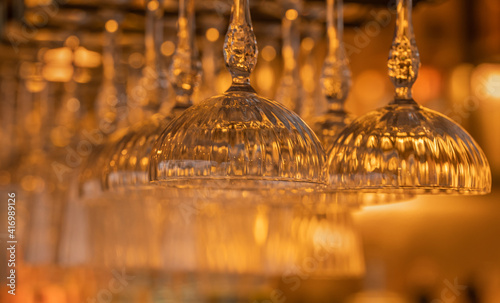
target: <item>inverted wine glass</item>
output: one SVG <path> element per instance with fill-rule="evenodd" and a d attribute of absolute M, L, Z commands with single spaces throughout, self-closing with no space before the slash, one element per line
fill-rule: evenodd
<path fill-rule="evenodd" d="M 194 186 L 201 184 L 205 187 L 259 188 L 272 187 L 308 187 L 322 184 L 321 172 L 324 161 L 324 152 L 317 138 L 310 128 L 293 112 L 274 101 L 258 96 L 250 84 L 249 77 L 256 63 L 257 57 L 257 47 L 250 17 L 248 0 L 235 0 L 233 5 L 231 19 L 224 43 L 224 56 L 226 65 L 232 76 L 232 86 L 223 94 L 209 98 L 188 109 L 171 123 L 156 141 L 151 154 L 150 179 L 157 184 L 179 186 Z"/>
<path fill-rule="evenodd" d="M 312 121 L 312 128 L 318 136 L 325 150 L 329 151 L 339 133 L 353 120 L 353 116 L 345 110 L 345 102 L 348 96 L 351 85 L 351 73 L 347 56 L 345 52 L 343 40 L 343 0 L 327 0 L 327 22 L 328 46 L 327 56 L 324 63 L 321 79 L 321 83 L 322 91 L 328 103 L 328 107 L 326 112 Z"/>
<path fill-rule="evenodd" d="M 155 186 L 149 186 L 148 170 L 151 147 L 161 132 L 174 117 L 192 104 L 192 96 L 199 82 L 200 65 L 195 45 L 194 0 L 181 0 L 179 4 L 178 43 L 168 75 L 171 84 L 175 91 L 175 104 L 170 113 L 165 113 L 165 103 L 170 101 L 157 95 L 154 90 L 149 94 L 150 98 L 141 102 L 144 112 L 156 112 L 147 119 L 129 128 L 128 132 L 116 143 L 101 169 L 102 184 L 105 198 L 99 207 L 109 214 L 109 224 L 104 232 L 109 240 L 96 245 L 97 249 L 102 248 L 96 254 L 103 257 L 100 262 L 109 265 L 146 269 L 179 265 L 171 261 L 181 254 L 186 254 L 187 249 L 180 249 L 184 242 L 175 242 L 176 250 L 166 249 L 160 252 L 162 243 L 169 239 L 168 234 L 162 239 L 163 230 L 176 230 L 180 233 L 183 226 L 175 223 L 179 215 L 176 209 L 163 210 L 165 202 L 176 194 L 172 191 L 168 192 L 168 197 L 159 197 Z M 157 44 L 149 41 L 162 43 L 158 36 L 163 36 L 163 32 L 153 31 L 147 25 L 146 30 L 146 56 L 149 69 L 156 72 L 144 74 L 159 78 L 162 73 Z M 146 3 L 147 16 L 162 22 L 162 14 L 156 11 L 162 9 L 161 1 L 151 0 Z M 159 79 L 145 79 L 144 83 L 151 83 Z M 172 259 L 162 264 L 162 259 Z M 184 241 L 190 243 L 187 236 Z M 147 233 L 149 237 L 143 237 Z"/>
<path fill-rule="evenodd" d="M 442 114 L 418 105 L 412 97 L 411 88 L 417 77 L 420 64 L 419 55 L 414 37 L 411 20 L 412 0 L 397 0 L 397 11 L 396 29 L 388 60 L 389 75 L 395 87 L 395 98 L 389 105 L 369 113 L 355 120 L 339 134 L 329 155 L 326 174 L 327 181 L 332 188 L 358 190 L 377 192 L 402 192 L 420 194 L 485 194 L 491 192 L 491 171 L 486 157 L 474 139 L 459 125 Z"/>

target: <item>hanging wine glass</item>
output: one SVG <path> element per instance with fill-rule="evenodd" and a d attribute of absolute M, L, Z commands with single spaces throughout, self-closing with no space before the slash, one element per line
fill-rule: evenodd
<path fill-rule="evenodd" d="M 96 106 L 95 110 L 96 118 L 100 133 L 100 138 L 103 142 L 99 145 L 95 147 L 82 166 L 78 181 L 79 185 L 80 196 L 84 198 L 94 198 L 101 194 L 103 189 L 101 179 L 102 170 L 115 144 L 126 132 L 128 110 L 127 107 L 127 97 L 124 85 L 120 73 L 119 58 L 120 54 L 118 45 L 118 41 L 121 30 L 120 24 L 122 16 L 122 12 L 117 12 L 112 15 L 114 16 L 106 21 L 105 28 L 103 54 L 103 80 L 96 99 Z"/>
<path fill-rule="evenodd" d="M 224 56 L 226 65 L 232 76 L 232 84 L 225 93 L 207 99 L 188 109 L 169 124 L 155 143 L 151 152 L 150 177 L 153 183 L 168 189 L 178 188 L 182 195 L 178 206 L 191 214 L 189 222 L 198 227 L 194 235 L 197 267 L 195 274 L 208 277 L 204 286 L 213 292 L 219 282 L 232 287 L 226 288 L 217 287 L 222 293 L 212 295 L 227 298 L 243 297 L 247 294 L 249 282 L 253 289 L 260 289 L 265 283 L 257 275 L 262 272 L 262 262 L 254 249 L 255 239 L 248 231 L 259 216 L 257 205 L 270 203 L 274 196 L 279 200 L 280 192 L 304 191 L 322 185 L 322 169 L 324 153 L 320 143 L 310 128 L 293 112 L 276 102 L 259 96 L 252 87 L 249 79 L 257 58 L 257 47 L 250 17 L 248 0 L 234 0 L 230 22 L 224 45 Z M 219 243 L 224 243 L 227 249 L 220 253 L 213 249 Z M 295 197 L 280 202 L 295 204 Z M 245 212 L 249 218 L 237 221 Z"/>
<path fill-rule="evenodd" d="M 145 52 L 144 56 L 145 60 L 145 64 L 142 70 L 141 78 L 133 86 L 128 94 L 132 101 L 130 102 L 136 109 L 136 115 L 140 116 L 138 120 L 140 122 L 161 111 L 165 114 L 169 111 L 166 103 L 168 88 L 167 73 L 164 67 L 164 60 L 162 60 L 161 45 L 164 40 L 164 29 L 165 25 L 164 18 L 164 0 L 147 0 L 145 3 L 146 16 L 145 21 Z"/>
<path fill-rule="evenodd" d="M 342 0 L 327 0 L 327 22 L 328 46 L 328 52 L 323 67 L 321 81 L 322 91 L 328 102 L 328 109 L 324 114 L 314 120 L 313 125 L 313 129 L 318 136 L 326 151 L 330 150 L 337 136 L 352 120 L 352 115 L 347 112 L 345 108 L 345 104 L 351 85 L 351 72 L 349 68 L 349 63 L 345 52 L 343 40 L 343 7 Z"/>
<path fill-rule="evenodd" d="M 300 41 L 300 22 L 299 13 L 302 5 L 301 1 L 283 1 L 284 12 L 282 20 L 282 30 L 283 44 L 282 48 L 283 66 L 283 74 L 276 93 L 276 100 L 281 103 L 286 107 L 300 114 L 303 112 L 301 107 L 304 97 L 299 70 L 299 64 L 298 60 Z"/>
<path fill-rule="evenodd" d="M 301 203 L 291 206 L 275 205 L 268 210 L 267 235 L 265 246 L 265 267 L 267 272 L 273 273 L 284 273 L 292 271 L 295 266 L 302 266 L 310 260 L 315 263 L 314 270 L 309 273 L 309 277 L 313 279 L 354 278 L 361 278 L 364 273 L 364 261 L 361 240 L 354 227 L 349 209 L 339 204 L 328 201 L 318 201 L 317 195 L 306 195 L 301 198 Z"/>
<path fill-rule="evenodd" d="M 234 187 L 248 188 L 265 186 L 282 187 L 299 187 L 321 184 L 321 175 L 324 153 L 317 138 L 307 125 L 294 113 L 274 101 L 258 96 L 250 85 L 249 76 L 256 63 L 257 48 L 249 13 L 248 0 L 235 0 L 233 5 L 231 19 L 225 42 L 224 53 L 226 64 L 232 76 L 232 85 L 224 94 L 210 98 L 188 109 L 168 126 L 155 143 L 151 154 L 150 179 L 157 184 L 191 186 L 199 185 L 220 187 L 224 183 Z"/>
<path fill-rule="evenodd" d="M 169 192 L 169 197 L 160 197 L 155 194 L 154 187 L 149 186 L 148 170 L 151 147 L 161 132 L 172 119 L 186 108 L 192 105 L 192 96 L 199 82 L 200 76 L 200 65 L 195 44 L 194 0 L 181 0 L 179 3 L 178 44 L 169 73 L 169 77 L 176 93 L 175 104 L 170 115 L 165 116 L 162 112 L 156 113 L 141 123 L 132 127 L 128 132 L 115 146 L 103 169 L 102 175 L 103 185 L 106 190 L 106 202 L 111 213 L 120 218 L 110 225 L 107 233 L 116 240 L 112 242 L 99 243 L 98 246 L 106 246 L 114 257 L 106 259 L 114 264 L 125 265 L 129 267 L 158 267 L 164 258 L 169 261 L 160 266 L 164 268 L 180 264 L 167 259 L 180 258 L 178 254 L 184 254 L 185 260 L 189 249 L 181 249 L 181 244 L 189 240 L 188 236 L 182 243 L 175 243 L 177 249 L 173 250 L 169 248 L 160 254 L 161 245 L 164 241 L 160 229 L 170 229 L 179 231 L 181 225 L 177 224 L 173 208 L 166 216 L 161 210 L 164 203 L 172 198 L 173 192 Z M 146 53 L 154 51 L 155 45 L 146 44 Z M 157 0 L 151 0 L 147 5 L 147 9 L 158 8 L 148 4 L 158 2 Z M 134 232 L 123 232 L 129 227 L 134 226 Z M 148 233 L 151 237 L 143 237 L 143 233 Z M 163 106 L 158 103 L 157 111 Z M 176 226 L 166 228 L 170 223 Z M 165 99 L 159 103 L 169 101 Z M 160 65 L 154 62 L 155 67 Z M 148 39 L 149 32 L 145 34 Z M 126 226 L 122 224 L 128 222 Z"/>
<path fill-rule="evenodd" d="M 330 186 L 339 189 L 348 189 L 381 192 L 402 192 L 436 194 L 440 193 L 483 194 L 491 191 L 491 174 L 488 162 L 482 150 L 467 132 L 458 124 L 441 114 L 418 105 L 412 98 L 411 89 L 417 77 L 420 63 L 418 51 L 414 37 L 411 20 L 412 0 L 397 0 L 397 17 L 395 34 L 388 61 L 389 75 L 395 87 L 395 99 L 388 105 L 358 118 L 340 133 L 329 155 L 326 176 Z"/>

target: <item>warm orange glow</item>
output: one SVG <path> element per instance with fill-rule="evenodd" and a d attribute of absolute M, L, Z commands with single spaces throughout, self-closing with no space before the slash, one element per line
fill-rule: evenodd
<path fill-rule="evenodd" d="M 132 68 L 137 69 L 141 68 L 144 64 L 145 59 L 144 58 L 143 54 L 142 54 L 138 52 L 134 52 L 129 56 L 128 61 L 129 64 Z"/>
<path fill-rule="evenodd" d="M 25 0 L 24 3 L 27 7 L 45 6 L 48 5 L 52 4 L 52 0 Z"/>
<path fill-rule="evenodd" d="M 298 15 L 298 14 L 297 10 L 293 9 L 288 9 L 285 14 L 285 15 L 287 19 L 292 21 L 296 19 L 297 19 Z"/>
<path fill-rule="evenodd" d="M 5 185 L 9 184 L 11 180 L 11 176 L 9 172 L 4 170 L 5 171 L 0 171 L 0 185 Z"/>
<path fill-rule="evenodd" d="M 116 20 L 110 19 L 112 20 L 108 20 L 105 25 L 106 31 L 112 33 L 116 32 L 118 28 L 118 24 Z"/>
<path fill-rule="evenodd" d="M 69 47 L 69 48 L 73 49 L 79 46 L 80 42 L 78 37 L 73 35 L 69 37 L 68 37 L 65 42 L 65 46 Z"/>
<path fill-rule="evenodd" d="M 360 108 L 360 113 L 364 113 L 372 109 L 376 108 L 383 99 L 386 93 L 386 75 L 378 71 L 374 70 L 366 70 L 354 79 L 352 92 L 358 101 Z"/>
<path fill-rule="evenodd" d="M 423 105 L 427 104 L 431 100 L 438 98 L 441 92 L 441 75 L 439 71 L 435 68 L 426 66 L 422 66 L 419 71 L 419 76 L 417 80 L 414 85 L 413 90 L 414 99 Z"/>
<path fill-rule="evenodd" d="M 33 93 L 40 92 L 46 87 L 46 82 L 41 80 L 42 79 L 36 79 L 34 80 L 27 80 L 25 83 L 26 87 L 28 91 Z"/>
<path fill-rule="evenodd" d="M 482 64 L 477 67 L 473 73 L 472 80 L 472 87 L 473 91 L 478 98 L 483 99 L 500 100 L 500 64 Z"/>
<path fill-rule="evenodd" d="M 98 52 L 91 51 L 83 47 L 78 47 L 75 52 L 75 65 L 80 67 L 93 68 L 98 67 L 101 63 L 101 56 Z"/>
<path fill-rule="evenodd" d="M 315 44 L 314 39 L 313 39 L 310 37 L 306 37 L 302 40 L 301 44 L 301 48 L 305 50 L 306 51 L 311 51 L 313 48 Z"/>
<path fill-rule="evenodd" d="M 52 49 L 45 51 L 44 55 L 43 56 L 45 62 L 48 63 L 54 63 L 58 65 L 71 64 L 73 58 L 73 54 L 70 48 L 66 47 L 61 47 L 63 48 L 58 48 Z"/>
<path fill-rule="evenodd" d="M 300 75 L 301 77 L 302 82 L 304 91 L 308 92 L 309 93 L 313 93 L 316 87 L 316 83 L 315 72 L 314 68 L 311 64 L 307 64 L 303 66 L 302 66 Z"/>
<path fill-rule="evenodd" d="M 275 83 L 275 78 L 274 69 L 269 65 L 264 65 L 256 71 L 257 73 L 257 77 L 256 81 L 258 86 L 260 90 L 267 91 L 271 90 L 274 87 Z"/>
<path fill-rule="evenodd" d="M 70 81 L 73 75 L 73 67 L 70 65 L 60 65 L 51 64 L 44 66 L 42 73 L 44 78 L 48 81 L 55 82 L 66 82 Z"/>
<path fill-rule="evenodd" d="M 216 90 L 218 94 L 221 94 L 226 91 L 231 84 L 232 80 L 231 76 L 228 72 L 224 71 L 217 76 L 216 85 Z"/>
<path fill-rule="evenodd" d="M 172 41 L 166 40 L 168 41 L 163 42 L 161 46 L 161 51 L 164 56 L 170 56 L 174 53 L 175 49 L 175 45 Z"/>
<path fill-rule="evenodd" d="M 219 36 L 219 31 L 215 28 L 209 28 L 206 32 L 206 37 L 210 42 L 214 42 L 218 40 Z"/>
<path fill-rule="evenodd" d="M 254 237 L 256 244 L 261 245 L 263 245 L 266 241 L 268 233 L 268 224 L 269 226 L 267 215 L 265 209 L 261 208 L 259 208 L 256 218 L 254 226 Z"/>
<path fill-rule="evenodd" d="M 67 107 L 69 111 L 74 112 L 78 111 L 80 107 L 80 101 L 76 98 L 70 98 L 67 103 Z"/>
<path fill-rule="evenodd" d="M 266 61 L 272 61 L 276 56 L 276 51 L 274 47 L 270 45 L 267 45 L 262 49 L 261 54 L 262 58 Z"/>
<path fill-rule="evenodd" d="M 150 1 L 147 6 L 148 10 L 153 11 L 157 10 L 159 7 L 159 2 L 156 0 L 152 0 L 154 1 Z"/>
<path fill-rule="evenodd" d="M 21 180 L 21 186 L 25 191 L 32 192 L 42 192 L 45 187 L 45 181 L 40 177 L 39 176 L 27 175 L 28 176 L 24 176 Z"/>

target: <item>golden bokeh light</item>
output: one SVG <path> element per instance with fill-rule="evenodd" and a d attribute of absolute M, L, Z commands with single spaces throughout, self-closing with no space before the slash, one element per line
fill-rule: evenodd
<path fill-rule="evenodd" d="M 154 1 L 150 1 L 147 5 L 148 10 L 153 11 L 157 10 L 159 7 L 159 2 L 156 0 L 152 0 Z"/>
<path fill-rule="evenodd" d="M 298 15 L 298 11 L 294 9 L 288 9 L 285 14 L 285 16 L 288 20 L 292 21 L 297 19 Z"/>
<path fill-rule="evenodd" d="M 144 55 L 138 52 L 134 52 L 129 56 L 128 61 L 129 64 L 132 68 L 137 69 L 141 68 L 144 64 L 145 60 Z"/>
<path fill-rule="evenodd" d="M 161 51 L 164 56 L 170 56 L 174 53 L 175 49 L 175 45 L 172 41 L 168 40 L 164 42 L 163 42 L 161 46 Z"/>
<path fill-rule="evenodd" d="M 262 58 L 266 61 L 271 61 L 275 59 L 276 55 L 276 51 L 274 47 L 270 45 L 267 45 L 262 49 L 261 54 Z"/>
<path fill-rule="evenodd" d="M 220 35 L 218 30 L 215 28 L 209 28 L 206 32 L 206 37 L 208 41 L 213 42 L 217 41 L 218 40 Z"/>
<path fill-rule="evenodd" d="M 111 19 L 106 22 L 105 27 L 106 31 L 112 33 L 116 32 L 118 28 L 118 24 L 116 20 L 112 19 Z"/>
<path fill-rule="evenodd" d="M 301 42 L 301 48 L 305 50 L 306 51 L 311 51 L 314 47 L 315 43 L 313 38 L 309 37 L 305 37 Z"/>

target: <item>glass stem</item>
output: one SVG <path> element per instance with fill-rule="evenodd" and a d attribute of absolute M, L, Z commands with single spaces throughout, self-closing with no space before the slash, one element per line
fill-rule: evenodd
<path fill-rule="evenodd" d="M 104 79 L 100 93 L 100 100 L 97 111 L 99 116 L 99 124 L 103 123 L 109 125 L 109 129 L 116 129 L 124 127 L 127 123 L 127 97 L 124 85 L 123 76 L 118 72 L 119 66 L 120 51 L 118 45 L 119 34 L 121 30 L 120 25 L 121 19 L 121 15 L 117 14 L 115 19 L 110 19 L 116 22 L 116 27 L 111 30 L 106 30 L 104 35 L 103 60 L 103 75 Z"/>
<path fill-rule="evenodd" d="M 412 0 L 397 0 L 397 16 L 395 33 L 388 60 L 388 69 L 390 78 L 395 87 L 395 98 L 394 103 L 401 104 L 415 104 L 411 91 L 413 85 L 417 78 L 420 61 L 418 49 L 416 44 L 413 30 L 411 17 L 412 9 Z"/>
<path fill-rule="evenodd" d="M 144 81 L 142 84 L 148 92 L 147 100 L 141 101 L 141 106 L 147 111 L 151 110 L 154 112 L 158 111 L 162 99 L 162 91 L 161 89 L 165 87 L 161 65 L 160 49 L 163 38 L 163 3 L 162 5 L 163 0 L 148 0 L 146 4 L 145 44 L 145 59 L 146 63 L 143 72 Z"/>
<path fill-rule="evenodd" d="M 351 82 L 351 73 L 348 60 L 345 51 L 343 43 L 343 0 L 327 0 L 327 33 L 329 41 L 328 48 L 327 57 L 323 66 L 321 81 L 323 93 L 328 101 L 328 112 L 334 112 L 345 111 L 344 105 L 349 93 Z"/>
<path fill-rule="evenodd" d="M 176 93 L 174 109 L 185 109 L 193 104 L 192 97 L 195 89 L 198 85 L 201 69 L 201 63 L 198 57 L 198 52 L 195 41 L 196 39 L 195 32 L 196 28 L 195 23 L 195 11 L 194 0 L 180 0 L 179 3 L 178 30 L 177 34 L 178 42 L 176 50 L 173 56 L 171 69 L 169 74 L 171 79 L 172 85 Z"/>
<path fill-rule="evenodd" d="M 228 91 L 236 89 L 240 90 L 254 91 L 250 84 L 249 77 L 254 68 L 257 61 L 257 56 L 258 52 L 256 38 L 252 26 L 249 7 L 249 0 L 234 0 L 231 12 L 231 17 L 229 27 L 225 37 L 224 50 L 224 54 L 225 64 L 232 76 L 232 85 Z"/>

